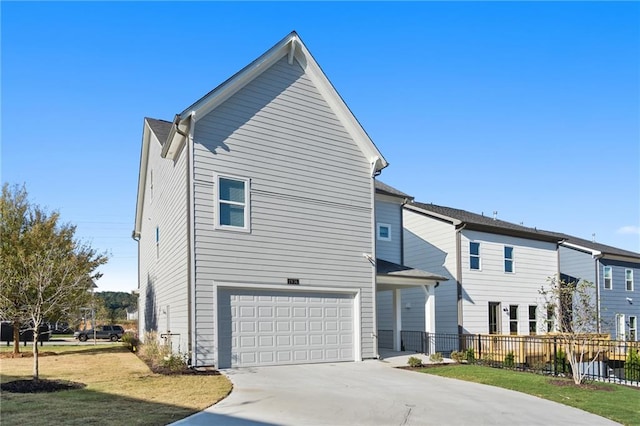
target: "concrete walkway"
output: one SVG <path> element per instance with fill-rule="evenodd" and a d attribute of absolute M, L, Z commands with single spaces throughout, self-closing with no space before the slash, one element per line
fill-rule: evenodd
<path fill-rule="evenodd" d="M 204 411 L 173 424 L 184 425 L 389 425 L 549 425 L 563 424 L 596 426 L 617 424 L 603 418 L 573 408 L 520 393 L 499 388 L 392 368 L 390 363 L 378 361 L 286 366 L 222 370 L 234 383 L 234 389 L 229 397 Z"/>

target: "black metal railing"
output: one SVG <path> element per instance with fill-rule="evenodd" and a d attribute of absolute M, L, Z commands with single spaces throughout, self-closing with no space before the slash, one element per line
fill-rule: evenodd
<path fill-rule="evenodd" d="M 619 383 L 640 386 L 640 341 L 616 341 L 604 336 L 584 335 L 569 339 L 560 335 L 516 336 L 506 335 L 456 334 L 430 333 L 418 331 L 401 331 L 401 350 L 427 354 L 440 353 L 445 357 L 468 363 L 477 363 L 499 368 L 505 368 L 559 376 L 569 376 L 573 372 L 568 357 L 570 346 L 574 351 L 583 355 L 582 361 L 575 364 L 586 379 Z M 393 349 L 393 330 L 382 330 L 378 332 L 380 348 Z"/>

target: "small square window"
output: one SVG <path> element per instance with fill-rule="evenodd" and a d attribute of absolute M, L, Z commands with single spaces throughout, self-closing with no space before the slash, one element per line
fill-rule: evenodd
<path fill-rule="evenodd" d="M 377 239 L 383 241 L 391 241 L 391 229 L 390 225 L 382 223 L 378 223 L 377 226 Z"/>

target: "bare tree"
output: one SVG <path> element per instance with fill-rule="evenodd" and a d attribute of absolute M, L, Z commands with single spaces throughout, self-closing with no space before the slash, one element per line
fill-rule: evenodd
<path fill-rule="evenodd" d="M 99 254 L 87 244 L 82 243 L 74 239 L 76 227 L 68 224 L 59 224 L 59 214 L 55 212 L 50 214 L 25 200 L 27 207 L 23 224 L 16 235 L 11 235 L 11 247 L 2 252 L 2 267 L 10 268 L 0 275 L 2 288 L 0 295 L 0 314 L 22 324 L 33 331 L 33 353 L 34 357 L 33 376 L 37 381 L 39 375 L 38 344 L 40 327 L 47 318 L 69 314 L 91 297 L 89 293 L 94 281 L 102 275 L 95 270 L 107 261 L 107 256 Z M 11 194 L 6 184 L 3 188 L 3 207 L 5 203 L 5 194 Z M 26 190 L 14 190 L 14 194 L 20 192 L 26 197 Z M 18 229 L 8 225 L 7 229 Z M 4 225 L 0 225 L 0 229 L 5 229 Z M 4 221 L 4 214 L 0 220 Z"/>
<path fill-rule="evenodd" d="M 541 288 L 539 292 L 544 300 L 547 316 L 546 321 L 555 325 L 558 334 L 557 338 L 566 355 L 572 371 L 572 377 L 576 385 L 582 383 L 600 354 L 601 350 L 599 342 L 603 338 L 599 334 L 597 304 L 594 284 L 588 281 L 568 278 L 553 277 L 549 279 L 549 284 Z"/>

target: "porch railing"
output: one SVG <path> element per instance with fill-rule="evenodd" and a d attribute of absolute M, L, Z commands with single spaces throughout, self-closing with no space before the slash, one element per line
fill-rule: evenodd
<path fill-rule="evenodd" d="M 572 371 L 567 358 L 567 344 L 575 344 L 584 355 L 585 361 L 578 366 L 589 379 L 636 385 L 640 385 L 640 341 L 621 341 L 611 340 L 606 336 L 599 336 L 567 342 L 553 334 L 533 336 L 428 333 L 420 331 L 401 331 L 401 350 L 427 354 L 440 353 L 445 357 L 451 357 L 453 352 L 457 352 L 469 362 L 483 363 L 496 367 L 530 371 L 554 375 L 568 375 Z M 393 349 L 393 330 L 380 330 L 378 344 L 380 348 Z M 589 362 L 595 358 L 594 363 Z"/>

